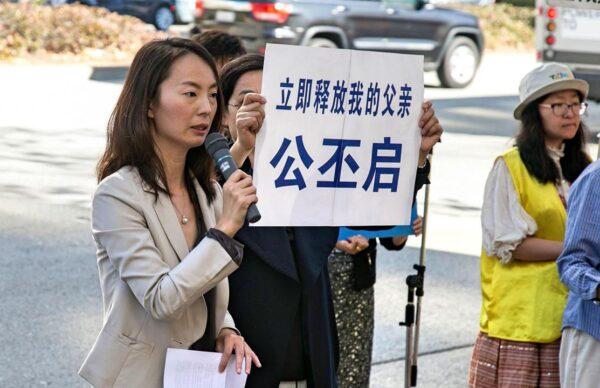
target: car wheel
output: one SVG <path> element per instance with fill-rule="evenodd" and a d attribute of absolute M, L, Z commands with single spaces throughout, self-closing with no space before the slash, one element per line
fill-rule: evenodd
<path fill-rule="evenodd" d="M 308 41 L 307 46 L 311 47 L 332 48 L 338 48 L 338 45 L 334 42 L 328 39 L 324 38 L 313 38 Z"/>
<path fill-rule="evenodd" d="M 166 31 L 175 21 L 175 17 L 172 11 L 166 6 L 160 6 L 156 11 L 154 15 L 154 24 L 157 29 L 162 31 Z"/>
<path fill-rule="evenodd" d="M 454 88 L 463 88 L 470 84 L 474 77 L 478 66 L 480 54 L 476 45 L 471 39 L 464 37 L 456 37 L 450 44 L 446 52 L 440 67 L 437 70 L 438 76 L 443 87 Z"/>

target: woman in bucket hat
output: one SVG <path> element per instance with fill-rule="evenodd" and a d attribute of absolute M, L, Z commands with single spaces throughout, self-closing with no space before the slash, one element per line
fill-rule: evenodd
<path fill-rule="evenodd" d="M 581 119 L 588 105 L 584 102 L 590 88 L 586 82 L 575 78 L 567 66 L 555 63 L 547 63 L 528 73 L 520 82 L 520 102 L 514 111 L 514 117 L 521 122 L 514 146 L 497 158 L 487 180 L 482 211 L 483 245 L 481 260 L 482 307 L 480 321 L 480 331 L 475 344 L 469 374 L 469 387 L 559 387 L 559 354 L 562 314 L 566 303 L 567 289 L 560 282 L 555 261 L 561 253 L 566 221 L 566 201 L 570 186 L 591 161 L 585 150 L 585 129 Z"/>

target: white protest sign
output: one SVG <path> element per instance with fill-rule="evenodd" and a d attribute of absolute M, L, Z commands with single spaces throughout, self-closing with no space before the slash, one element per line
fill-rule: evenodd
<path fill-rule="evenodd" d="M 279 45 L 267 45 L 261 92 L 267 98 L 265 122 L 257 137 L 253 176 L 259 200 L 258 204 L 262 217 L 256 226 L 347 226 L 370 225 L 406 225 L 410 223 L 412 198 L 421 137 L 418 126 L 423 98 L 423 56 Z"/>

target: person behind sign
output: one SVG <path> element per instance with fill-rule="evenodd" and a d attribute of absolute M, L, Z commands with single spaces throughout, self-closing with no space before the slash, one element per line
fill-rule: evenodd
<path fill-rule="evenodd" d="M 555 261 L 563 249 L 566 215 L 566 203 L 571 185 L 591 161 L 585 150 L 585 127 L 580 118 L 588 105 L 584 102 L 589 88 L 586 81 L 575 79 L 569 68 L 561 64 L 549 63 L 532 70 L 520 81 L 520 102 L 514 111 L 514 117 L 521 122 L 515 147 L 505 152 L 497 158 L 487 180 L 482 211 L 483 243 L 481 258 L 481 283 L 483 298 L 480 322 L 480 331 L 475 344 L 469 372 L 469 386 L 476 387 L 516 386 L 527 387 L 559 387 L 559 354 L 562 314 L 566 303 L 567 289 L 560 281 Z"/>
<path fill-rule="evenodd" d="M 307 387 L 336 387 L 337 337 L 333 315 L 328 275 L 326 269 L 327 256 L 335 244 L 338 229 L 330 227 L 300 228 L 270 227 L 251 228 L 246 225 L 234 237 L 244 244 L 244 258 L 238 276 L 230 277 L 230 301 L 229 310 L 247 339 L 261 357 L 262 369 L 253 371 L 247 382 L 247 387 L 267 388 L 280 386 Z M 230 132 L 233 142 L 231 153 L 244 171 L 252 175 L 253 152 L 255 137 L 260 127 L 259 114 L 249 109 L 264 105 L 264 99 L 260 94 L 264 59 L 262 55 L 248 54 L 228 63 L 220 73 L 226 107 L 223 124 Z"/>
<path fill-rule="evenodd" d="M 202 32 L 194 34 L 191 38 L 192 40 L 201 45 L 210 53 L 216 62 L 217 70 L 220 71 L 224 65 L 234 59 L 246 54 L 246 50 L 241 40 L 237 37 L 222 31 L 214 30 L 206 30 Z M 228 130 L 224 130 L 223 135 L 230 141 L 231 137 Z"/>
<path fill-rule="evenodd" d="M 331 281 L 336 323 L 338 331 L 340 352 L 346 356 L 341 358 L 338 373 L 340 386 L 350 388 L 369 387 L 374 329 L 374 285 L 376 278 L 377 239 L 367 239 L 359 234 L 346 240 L 338 241 L 329 258 L 329 270 Z M 416 177 L 413 203 L 416 199 L 416 194 L 429 180 L 430 167 L 427 156 L 436 142 L 442 137 L 443 129 L 436 118 L 431 102 L 424 102 L 423 107 L 422 126 L 427 123 L 424 128 L 429 132 L 421 147 Z M 379 242 L 388 250 L 398 251 L 403 249 L 409 236 L 395 236 L 387 238 L 380 238 Z M 417 217 L 412 225 L 416 237 L 422 233 L 422 217 Z M 364 229 L 375 229 L 374 226 Z"/>
<path fill-rule="evenodd" d="M 236 239 L 244 243 L 244 259 L 240 269 L 230 276 L 230 311 L 239 328 L 261 357 L 263 367 L 250 375 L 246 387 L 337 387 L 336 368 L 338 361 L 337 329 L 335 323 L 329 277 L 327 267 L 328 257 L 336 243 L 339 228 L 325 227 L 269 227 L 251 228 L 246 225 L 236 234 Z M 234 141 L 231 150 L 233 156 L 245 172 L 252 173 L 256 134 L 260 128 L 257 112 L 249 110 L 265 103 L 260 95 L 264 57 L 257 54 L 249 54 L 226 64 L 221 73 L 224 98 L 227 105 L 223 123 L 229 130 Z M 423 116 L 423 143 L 429 146 L 427 153 L 440 137 L 434 128 L 439 123 L 432 109 L 431 113 Z"/>
<path fill-rule="evenodd" d="M 241 265 L 242 245 L 232 239 L 242 225 L 248 206 L 257 200 L 251 177 L 241 171 L 235 172 L 222 188 L 212 179 L 214 167 L 210 157 L 202 146 L 207 134 L 218 130 L 223 110 L 222 96 L 213 59 L 205 49 L 189 40 L 176 38 L 147 43 L 136 54 L 108 126 L 106 148 L 97 166 L 98 186 L 92 202 L 92 231 L 97 250 L 97 259 L 104 309 L 103 327 L 78 374 L 95 386 L 162 387 L 167 348 L 187 349 L 194 344 L 202 349 L 223 352 L 220 369 L 224 368 L 234 352 L 238 374 L 244 357 L 248 374 L 252 364 L 260 366 L 258 358 L 239 334 L 227 309 L 228 299 L 227 276 Z"/>
<path fill-rule="evenodd" d="M 243 45 L 242 41 L 237 37 L 221 31 L 215 30 L 206 30 L 191 37 L 192 40 L 201 45 L 212 55 L 216 63 L 217 69 L 220 71 L 224 65 L 234 59 L 246 54 L 246 50 Z"/>

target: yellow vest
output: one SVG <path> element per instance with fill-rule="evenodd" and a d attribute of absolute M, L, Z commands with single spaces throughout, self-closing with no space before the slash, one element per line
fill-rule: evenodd
<path fill-rule="evenodd" d="M 480 329 L 491 337 L 517 341 L 547 343 L 560 339 L 562 316 L 566 303 L 568 290 L 560 281 L 555 261 L 541 262 L 528 262 L 515 260 L 503 265 L 497 257 L 488 256 L 484 249 L 481 256 L 481 280 L 483 301 L 480 322 Z M 542 184 L 529 174 L 519 155 L 517 148 L 513 148 L 500 156 L 505 160 L 521 204 L 526 212 L 536 221 L 538 229 L 533 237 L 556 241 L 563 241 L 565 232 L 566 212 L 554 183 Z"/>

